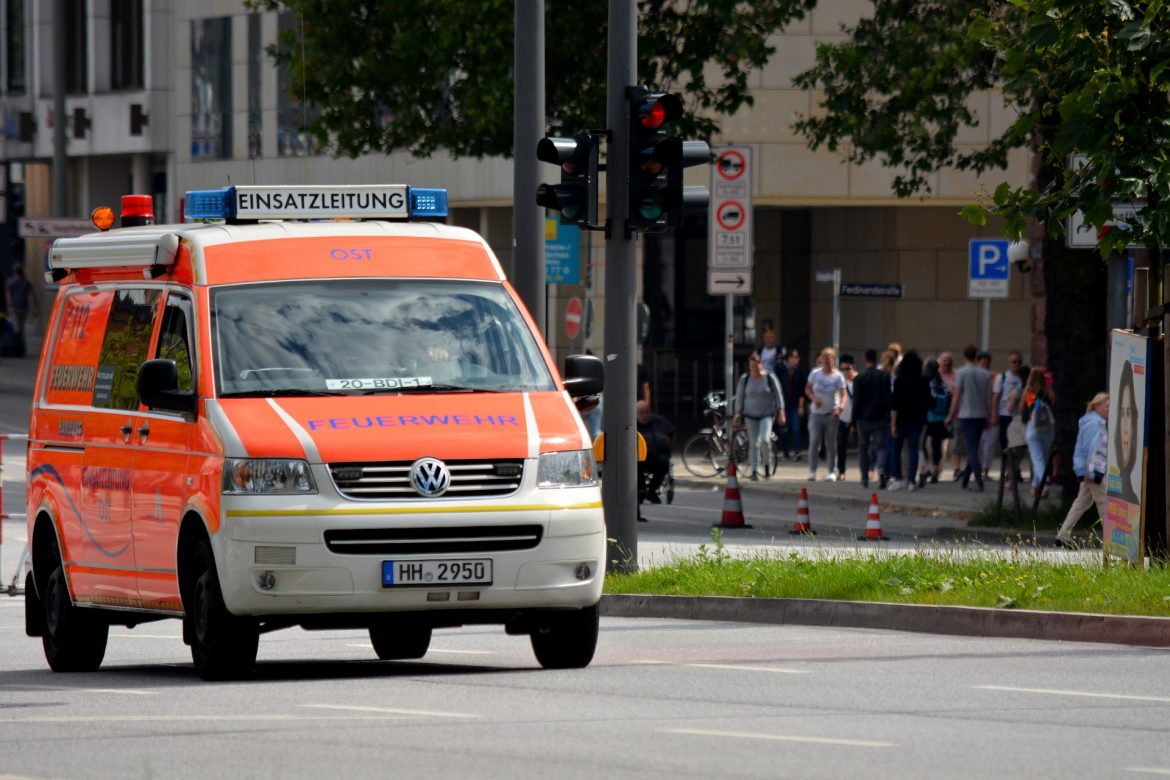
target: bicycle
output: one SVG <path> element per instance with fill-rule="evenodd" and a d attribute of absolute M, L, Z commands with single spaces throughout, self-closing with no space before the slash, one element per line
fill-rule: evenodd
<path fill-rule="evenodd" d="M 705 406 L 704 415 L 711 419 L 711 427 L 702 429 L 687 440 L 684 446 L 682 455 L 684 467 L 696 477 L 709 478 L 725 473 L 734 449 L 734 459 L 738 462 L 746 462 L 749 444 L 746 430 L 742 428 L 731 429 L 726 423 L 724 411 L 726 403 L 722 392 L 714 391 L 704 395 Z"/>

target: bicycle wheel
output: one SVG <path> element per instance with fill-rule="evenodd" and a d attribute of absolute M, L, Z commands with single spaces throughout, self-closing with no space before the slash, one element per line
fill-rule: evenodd
<path fill-rule="evenodd" d="M 675 492 L 675 483 L 673 477 L 673 475 L 668 472 L 661 488 L 666 504 L 672 504 Z"/>
<path fill-rule="evenodd" d="M 726 457 L 722 441 L 709 430 L 699 432 L 691 437 L 684 446 L 682 455 L 684 467 L 692 474 L 697 477 L 707 478 L 716 476 L 726 468 Z"/>
<path fill-rule="evenodd" d="M 741 465 L 749 462 L 750 454 L 750 440 L 745 428 L 740 428 L 735 430 L 734 437 L 734 451 L 737 464 Z"/>

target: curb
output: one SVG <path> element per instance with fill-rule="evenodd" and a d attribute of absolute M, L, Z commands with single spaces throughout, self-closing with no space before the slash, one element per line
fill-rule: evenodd
<path fill-rule="evenodd" d="M 634 594 L 605 594 L 600 605 L 602 616 L 659 618 L 877 629 L 938 634 L 1085 642 L 1155 647 L 1170 647 L 1170 618 L 1128 616 L 969 607 L 950 607 L 873 602 L 838 601 L 810 599 L 665 596 Z"/>

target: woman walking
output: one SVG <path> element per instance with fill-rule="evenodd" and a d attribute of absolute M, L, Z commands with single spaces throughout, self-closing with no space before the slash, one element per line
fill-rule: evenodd
<path fill-rule="evenodd" d="M 1100 518 L 1104 519 L 1106 489 L 1104 478 L 1107 468 L 1107 450 L 1108 444 L 1107 425 L 1110 401 L 1108 393 L 1100 392 L 1088 403 L 1086 413 L 1080 418 L 1073 458 L 1073 469 L 1079 480 L 1079 491 L 1056 537 L 1058 545 L 1068 545 L 1071 541 L 1071 531 L 1091 504 L 1096 505 Z"/>
<path fill-rule="evenodd" d="M 844 406 L 846 393 L 844 376 L 836 367 L 836 353 L 830 346 L 820 352 L 817 368 L 810 372 L 804 393 L 811 405 L 809 419 L 809 481 L 815 481 L 819 459 L 818 454 L 821 443 L 825 443 L 828 459 L 828 474 L 826 481 L 836 482 L 836 433 L 839 416 Z"/>
<path fill-rule="evenodd" d="M 1045 380 L 1045 369 L 1037 366 L 1029 372 L 1022 403 L 1022 416 L 1026 426 L 1025 436 L 1031 463 L 1031 494 L 1034 498 L 1038 494 L 1047 495 L 1047 489 L 1044 483 L 1046 465 L 1055 437 L 1055 426 L 1051 403 L 1052 399 Z"/>
<path fill-rule="evenodd" d="M 897 367 L 893 390 L 890 431 L 894 441 L 894 455 L 891 471 L 891 479 L 888 489 L 892 491 L 903 489 L 914 491 L 917 487 L 913 477 L 917 473 L 919 458 L 919 440 L 927 419 L 927 413 L 931 403 L 929 385 L 923 374 L 923 364 L 917 351 L 911 350 L 904 354 Z M 903 476 L 901 457 L 903 446 L 909 444 L 908 469 L 909 479 Z"/>
<path fill-rule="evenodd" d="M 924 372 L 931 398 L 931 405 L 928 410 L 923 446 L 923 450 L 928 459 L 919 476 L 919 488 L 923 487 L 928 482 L 937 483 L 941 473 L 944 441 L 951 436 L 945 422 L 950 406 L 950 391 L 940 372 L 940 365 L 937 359 L 931 358 L 926 363 Z"/>
<path fill-rule="evenodd" d="M 746 422 L 749 441 L 750 480 L 758 481 L 760 453 L 769 447 L 773 419 L 784 425 L 785 415 L 780 386 L 774 375 L 764 369 L 763 361 L 758 353 L 753 353 L 749 359 L 749 371 L 740 377 L 734 401 L 734 407 L 737 423 Z"/>

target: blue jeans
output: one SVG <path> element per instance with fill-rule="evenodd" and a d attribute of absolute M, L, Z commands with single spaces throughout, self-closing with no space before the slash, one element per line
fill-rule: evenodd
<path fill-rule="evenodd" d="M 799 413 L 799 404 L 788 404 L 786 408 L 786 424 L 781 428 L 780 445 L 783 453 L 786 457 L 800 453 L 801 448 L 801 425 L 802 419 Z"/>
<path fill-rule="evenodd" d="M 908 473 L 911 480 L 916 478 L 919 459 L 919 443 L 923 425 L 919 423 L 906 424 L 901 422 L 897 427 L 897 435 L 894 439 L 894 445 L 895 455 L 892 466 L 892 477 L 896 480 L 903 480 L 903 475 L 901 465 L 901 456 L 904 443 L 909 443 Z"/>
<path fill-rule="evenodd" d="M 1032 464 L 1031 486 L 1038 490 L 1043 487 L 1042 481 L 1047 463 L 1048 454 L 1051 449 L 1055 436 L 1055 431 L 1044 433 L 1037 433 L 1029 425 L 1025 436 Z"/>
<path fill-rule="evenodd" d="M 968 448 L 968 459 L 967 464 L 962 473 L 961 479 L 964 486 L 973 475 L 978 485 L 983 485 L 983 469 L 980 458 L 980 440 L 983 432 L 986 427 L 986 418 L 960 418 L 959 422 Z"/>

